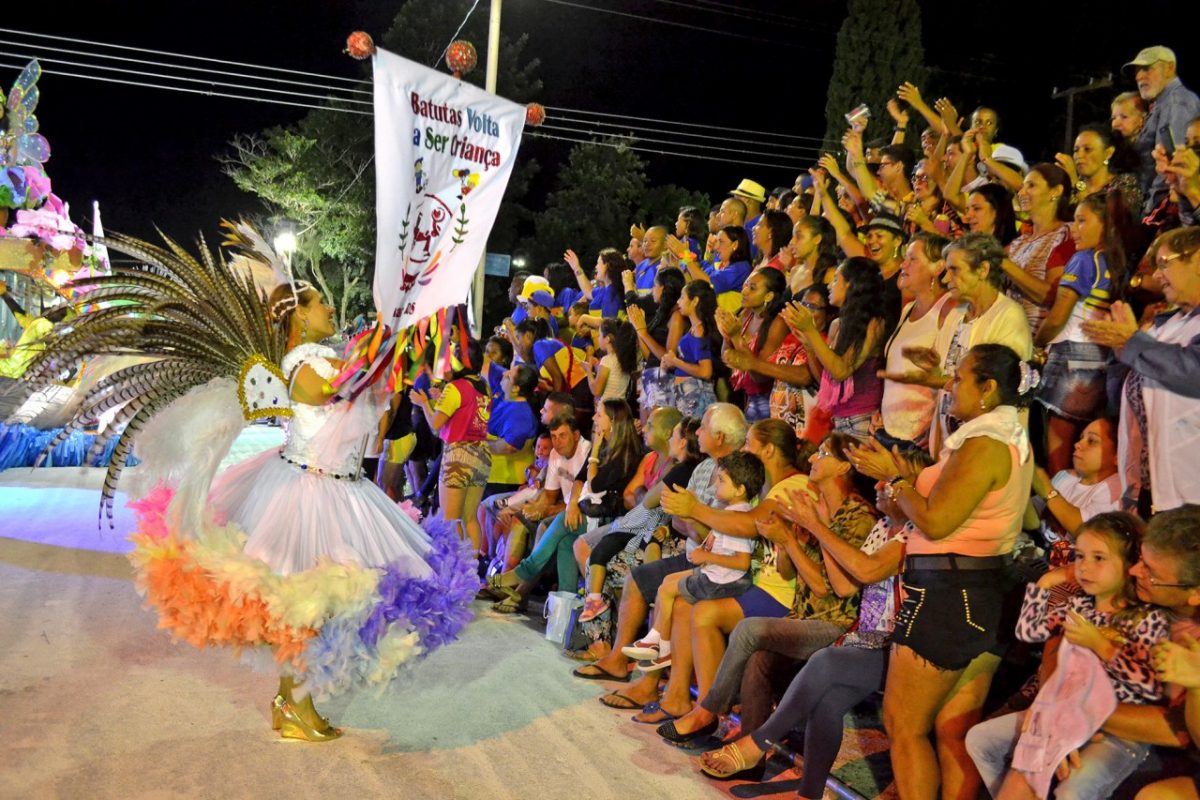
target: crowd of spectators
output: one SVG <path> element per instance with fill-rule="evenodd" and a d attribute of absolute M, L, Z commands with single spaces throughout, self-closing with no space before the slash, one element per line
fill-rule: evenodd
<path fill-rule="evenodd" d="M 516 273 L 510 286 L 511 314 L 484 345 L 459 340 L 450 371 L 427 362 L 410 399 L 417 412 L 388 436 L 418 440 L 410 482 L 438 480 L 441 511 L 477 546 L 495 612 L 520 614 L 540 585 L 581 596 L 571 631 L 577 678 L 622 683 L 600 699 L 675 743 L 703 741 L 735 707 L 739 724 L 698 762 L 714 779 L 761 777 L 769 751 L 787 739 L 804 761 L 800 797 L 820 798 L 839 749 L 845 712 L 878 693 L 901 798 L 1044 797 L 1200 797 L 1200 294 L 1200 99 L 1179 81 L 1174 53 L 1159 45 L 1142 51 L 1126 66 L 1138 89 L 1113 98 L 1111 120 L 1081 126 L 1070 154 L 1004 141 L 998 110 L 980 106 L 963 119 L 948 98 L 928 104 L 917 86 L 905 82 L 887 108 L 896 130 L 884 139 L 859 115 L 845 134 L 843 154 L 827 154 L 792 186 L 769 190 L 746 178 L 715 209 L 680 208 L 676 219 L 636 221 L 627 246 L 565 255 L 541 274 Z M 913 114 L 925 122 L 917 143 L 905 141 Z"/>

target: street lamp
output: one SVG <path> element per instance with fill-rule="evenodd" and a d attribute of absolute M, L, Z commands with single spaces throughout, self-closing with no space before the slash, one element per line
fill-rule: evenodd
<path fill-rule="evenodd" d="M 294 230 L 290 224 L 286 224 L 278 229 L 273 241 L 274 248 L 282 258 L 290 279 L 291 275 L 291 260 L 297 246 L 297 238 Z"/>

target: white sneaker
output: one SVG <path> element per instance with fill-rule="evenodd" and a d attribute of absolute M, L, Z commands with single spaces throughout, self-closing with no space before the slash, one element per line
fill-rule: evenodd
<path fill-rule="evenodd" d="M 638 661 L 637 665 L 638 669 L 644 673 L 654 672 L 670 666 L 672 661 L 672 655 L 670 653 L 656 658 Z"/>
<path fill-rule="evenodd" d="M 622 648 L 622 653 L 628 657 L 635 660 L 651 660 L 657 658 L 659 653 L 659 648 L 658 643 L 649 643 L 643 640 L 641 640 L 631 645 Z"/>

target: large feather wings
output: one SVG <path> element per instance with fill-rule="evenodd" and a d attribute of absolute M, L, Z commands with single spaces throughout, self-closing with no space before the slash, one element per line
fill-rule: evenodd
<path fill-rule="evenodd" d="M 47 382 L 89 359 L 102 354 L 135 355 L 154 359 L 119 370 L 98 382 L 87 394 L 77 414 L 50 445 L 51 449 L 74 432 L 91 424 L 105 411 L 120 407 L 113 420 L 96 442 L 92 453 L 100 453 L 112 435 L 118 437 L 102 489 L 101 510 L 112 521 L 113 498 L 134 439 L 152 417 L 192 389 L 224 376 L 238 382 L 246 364 L 257 356 L 268 364 L 279 365 L 285 350 L 285 332 L 270 322 L 265 294 L 255 286 L 250 276 L 233 272 L 221 256 L 212 254 L 200 236 L 196 258 L 163 234 L 165 248 L 120 234 L 111 234 L 100 242 L 141 262 L 135 266 L 113 265 L 112 274 L 76 279 L 69 286 L 77 292 L 77 316 L 60 323 L 46 339 L 46 348 L 30 365 L 25 378 L 35 383 Z"/>

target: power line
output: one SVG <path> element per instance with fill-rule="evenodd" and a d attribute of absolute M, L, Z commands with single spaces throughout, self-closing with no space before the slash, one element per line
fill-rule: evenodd
<path fill-rule="evenodd" d="M 550 119 L 556 122 L 562 122 L 570 124 L 603 126 L 628 131 L 636 135 L 640 132 L 656 133 L 726 142 L 730 141 L 730 137 L 655 128 L 633 125 L 628 125 L 618 122 L 608 122 L 593 120 L 576 119 L 560 115 L 556 115 Z M 776 148 L 820 153 L 824 149 L 809 145 L 796 145 L 761 141 L 755 143 L 761 145 L 768 145 Z"/>
<path fill-rule="evenodd" d="M 356 84 L 361 80 L 293 69 L 199 56 L 109 43 L 5 28 L 0 28 L 0 33 L 7 33 L 67 42 L 77 44 L 97 45 L 120 50 L 191 59 L 205 62 L 267 70 L 276 72 L 322 78 Z"/>
<path fill-rule="evenodd" d="M 766 136 L 805 140 L 826 143 L 824 138 L 749 129 L 719 126 L 697 123 L 659 119 L 606 112 L 602 112 L 547 105 L 545 108 L 550 111 L 562 111 L 579 114 L 668 124 L 739 133 L 746 133 L 758 136 Z"/>
<path fill-rule="evenodd" d="M 312 109 L 371 116 L 373 112 L 358 109 L 291 101 L 278 98 L 220 91 L 213 89 L 199 89 L 167 84 L 77 73 L 55 68 L 43 70 L 44 74 L 169 91 Z M 632 144 L 625 145 L 643 152 L 751 165 L 793 169 L 800 168 L 801 164 L 780 165 L 748 160 L 732 159 L 696 152 L 697 149 L 747 153 L 753 156 L 772 157 L 772 154 L 736 148 L 726 148 L 703 145 L 692 142 L 645 138 L 631 135 L 632 140 L 674 145 L 679 148 L 676 152 L 664 151 Z M 550 124 L 549 128 L 582 136 L 595 135 L 620 136 L 609 132 L 587 131 Z M 555 139 L 580 143 L 592 143 L 587 139 L 542 134 L 543 138 Z M 234 84 L 230 87 L 252 93 L 256 89 L 266 91 L 281 91 Z M 22 65 L 7 63 L 0 67 L 20 70 Z M 155 73 L 138 73 L 150 77 L 155 77 Z"/>
<path fill-rule="evenodd" d="M 705 12 L 758 22 L 768 21 L 774 24 L 780 24 L 792 27 L 797 27 L 797 18 L 785 18 L 780 15 L 769 15 L 769 12 L 762 12 L 752 9 L 740 9 L 732 10 L 728 7 L 718 3 L 710 7 L 694 2 L 686 2 L 682 0 L 655 0 L 653 1 L 667 5 L 682 7 L 694 11 Z"/>
<path fill-rule="evenodd" d="M 630 18 L 655 22 L 662 24 L 706 33 L 729 36 L 773 45 L 799 49 L 806 49 L 798 44 L 728 31 L 700 26 L 681 22 L 612 9 L 588 5 L 568 0 L 542 0 L 549 3 Z"/>
<path fill-rule="evenodd" d="M 234 72 L 165 61 L 131 58 L 99 52 L 91 53 L 81 50 L 0 39 L 0 44 L 21 48 L 16 52 L 0 52 L 9 57 L 27 58 L 36 56 L 48 64 L 114 72 L 154 81 L 123 80 L 81 74 L 59 69 L 44 70 L 47 74 L 81 78 L 94 78 L 105 82 L 161 89 L 169 88 L 161 82 L 175 81 L 224 88 L 232 91 L 206 90 L 191 93 L 262 102 L 267 102 L 259 93 L 275 94 L 295 98 L 301 102 L 285 104 L 308 108 L 318 107 L 307 101 L 331 100 L 367 107 L 371 102 L 338 94 L 344 91 L 356 95 L 372 95 L 369 90 L 325 85 L 308 81 L 294 81 L 268 76 Z M 551 106 L 551 110 L 601 118 L 593 120 L 564 120 L 578 124 L 611 127 L 627 127 L 633 130 L 715 140 L 727 140 L 727 135 L 712 136 L 693 132 L 686 128 L 709 131 L 748 134 L 767 143 L 771 138 L 827 144 L 823 139 L 792 134 L 702 124 Z M 140 70 L 118 68 L 110 65 L 41 56 L 43 50 L 50 52 L 74 54 L 166 69 L 181 69 L 200 74 L 240 77 L 247 80 L 325 89 L 329 95 L 273 89 L 269 87 Z M 820 147 L 778 143 L 779 148 L 816 151 Z M 649 122 L 683 129 L 675 131 L 636 123 Z M 201 58 L 177 53 L 164 53 L 169 56 L 184 58 Z M 604 119 L 620 119 L 621 123 L 609 122 Z"/>
<path fill-rule="evenodd" d="M 236 94 L 211 90 L 205 90 L 100 76 L 75 73 L 57 70 L 42 70 L 45 74 L 140 87 L 166 90 L 208 96 L 220 97 L 319 110 L 325 110 L 371 116 L 372 112 L 353 109 L 317 105 L 280 99 Z M 0 64 L 1 67 L 17 70 L 22 69 L 24 65 Z"/>
<path fill-rule="evenodd" d="M 209 79 L 195 78 L 128 69 L 98 64 L 92 64 L 55 58 L 38 57 L 39 61 L 48 64 L 60 64 L 65 66 L 89 68 L 143 77 L 244 90 L 252 90 L 287 96 L 318 100 L 330 98 L 347 103 L 370 106 L 373 102 L 334 96 L 284 90 L 258 86 L 251 86 Z M 22 58 L 30 58 L 34 56 L 0 50 L 0 56 Z M 48 74 L 67 74 L 53 72 L 42 70 Z"/>
<path fill-rule="evenodd" d="M 741 148 L 710 145 L 689 142 L 683 143 L 667 139 L 661 139 L 629 134 L 624 135 L 611 132 L 571 128 L 547 122 L 538 127 L 552 130 L 589 136 L 604 136 L 612 138 L 629 139 L 641 142 L 682 146 L 693 149 L 724 152 L 743 153 L 759 156 L 799 159 L 801 156 L 779 154 Z"/>
<path fill-rule="evenodd" d="M 458 28 L 452 36 L 446 47 L 438 58 L 433 63 L 429 65 L 432 69 L 437 67 L 435 66 L 445 58 L 450 48 L 461 33 L 471 16 L 478 6 L 480 0 L 475 0 L 471 7 L 467 12 Z"/>
<path fill-rule="evenodd" d="M 715 0 L 692 0 L 694 7 L 703 10 L 709 10 L 704 7 L 709 6 L 719 9 L 734 9 L 739 12 L 743 11 L 769 18 L 772 17 L 784 21 L 797 22 L 799 18 L 775 12 L 767 11 L 759 9 L 747 9 L 737 5 L 731 5 Z"/>
<path fill-rule="evenodd" d="M 361 89 L 334 87 L 312 82 L 291 80 L 263 75 L 254 75 L 244 72 L 235 72 L 185 64 L 175 64 L 165 61 L 157 61 L 119 56 L 101 52 L 80 50 L 30 43 L 0 39 L 0 44 L 17 47 L 24 47 L 40 51 L 97 58 L 157 67 L 164 67 L 203 73 L 245 78 L 283 84 L 322 88 L 332 91 L 373 96 L 371 91 Z"/>
<path fill-rule="evenodd" d="M 767 167 L 784 171 L 794 171 L 795 167 L 791 166 L 712 156 L 697 156 L 681 153 L 641 147 L 636 145 L 570 138 L 551 134 L 540 133 L 536 130 L 526 130 L 525 134 L 534 138 L 556 140 L 578 144 L 585 144 L 603 146 L 618 149 L 624 148 L 636 151 L 676 157 L 693 158 L 701 158 L 705 160 L 743 165 Z"/>

